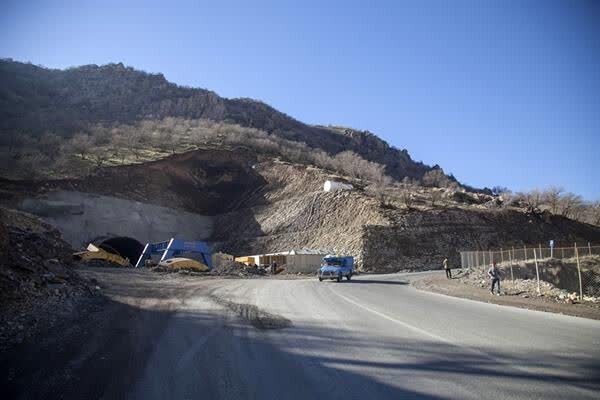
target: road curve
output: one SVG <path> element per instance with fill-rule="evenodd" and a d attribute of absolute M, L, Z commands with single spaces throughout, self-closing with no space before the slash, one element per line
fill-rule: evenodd
<path fill-rule="evenodd" d="M 418 291 L 407 283 L 416 276 L 407 274 L 355 277 L 352 281 L 319 283 L 316 279 L 239 279 L 154 281 L 145 274 L 129 274 L 126 287 L 118 279 L 111 281 L 106 290 L 118 313 L 106 327 L 95 329 L 85 343 L 65 345 L 71 352 L 53 368 L 63 368 L 72 377 L 67 381 L 54 373 L 29 367 L 18 369 L 23 375 L 10 381 L 8 387 L 15 398 L 43 397 L 50 398 L 135 398 L 140 399 L 193 398 L 237 399 L 242 398 L 279 399 L 333 398 L 354 399 L 378 398 L 467 399 L 596 399 L 600 397 L 600 321 L 500 306 Z M 262 314 L 284 324 L 263 330 L 251 320 Z M 38 382 L 27 387 L 22 384 L 28 376 L 38 376 Z M 122 337 L 109 334 L 112 323 L 119 326 Z"/>

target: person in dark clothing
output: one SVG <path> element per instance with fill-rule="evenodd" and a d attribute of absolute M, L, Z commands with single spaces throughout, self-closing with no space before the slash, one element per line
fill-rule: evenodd
<path fill-rule="evenodd" d="M 277 268 L 277 263 L 275 262 L 273 262 L 271 268 L 272 266 L 272 274 L 276 274 Z"/>
<path fill-rule="evenodd" d="M 452 279 L 452 275 L 450 266 L 449 265 L 448 260 L 446 257 L 443 261 L 443 267 L 446 273 L 446 277 L 449 279 Z"/>
<path fill-rule="evenodd" d="M 497 284 L 497 295 L 500 296 L 500 272 L 496 266 L 496 262 L 493 262 L 488 271 L 488 276 L 490 277 L 491 283 L 491 288 L 490 290 L 493 295 L 494 293 L 494 289 Z"/>

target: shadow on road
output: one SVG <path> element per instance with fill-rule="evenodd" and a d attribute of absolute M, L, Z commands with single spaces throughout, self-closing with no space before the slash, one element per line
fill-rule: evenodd
<path fill-rule="evenodd" d="M 0 355 L 0 386 L 6 398 L 78 399 L 83 398 L 142 399 L 225 398 L 298 399 L 321 398 L 359 399 L 372 398 L 441 400 L 445 398 L 382 383 L 372 377 L 326 364 L 342 362 L 352 365 L 344 360 L 306 354 L 294 354 L 278 346 L 248 323 L 232 317 L 223 325 L 223 319 L 209 313 L 195 312 L 172 312 L 142 309 L 105 299 L 101 310 L 82 319 L 65 321 L 39 341 L 25 343 Z M 316 329 L 302 329 L 301 347 L 317 345 L 323 340 L 331 340 Z M 333 338 L 343 339 L 331 332 Z"/>
<path fill-rule="evenodd" d="M 496 393 L 503 398 L 587 398 L 574 393 L 574 388 L 599 391 L 600 362 L 590 353 L 557 354 L 519 348 L 514 351 L 496 351 L 492 348 L 469 348 L 385 332 L 373 337 L 373 330 L 358 327 L 350 331 L 340 327 L 295 320 L 292 327 L 274 331 L 259 330 L 238 317 L 220 309 L 202 308 L 204 299 L 196 297 L 198 308 L 170 310 L 147 308 L 149 303 L 166 294 L 156 287 L 153 291 L 136 293 L 136 298 L 147 296 L 151 301 L 141 308 L 106 299 L 99 310 L 64 321 L 42 338 L 22 345 L 0 356 L 0 385 L 7 398 L 113 398 L 117 399 L 212 398 L 308 399 L 313 398 L 352 399 L 414 399 L 437 400 L 466 397 L 477 398 L 479 393 Z M 344 284 L 382 284 L 405 285 L 404 281 L 353 280 Z M 113 293 L 126 295 L 132 282 L 113 288 Z"/>

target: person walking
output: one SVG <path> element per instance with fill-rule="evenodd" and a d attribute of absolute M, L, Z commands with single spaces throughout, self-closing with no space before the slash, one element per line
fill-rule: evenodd
<path fill-rule="evenodd" d="M 496 262 L 493 262 L 488 271 L 488 276 L 490 277 L 491 283 L 491 288 L 490 290 L 493 296 L 495 287 L 497 284 L 497 295 L 500 296 L 500 272 L 496 265 Z"/>
<path fill-rule="evenodd" d="M 448 260 L 446 257 L 443 261 L 443 267 L 446 273 L 447 280 L 448 279 L 452 279 L 452 275 L 450 266 L 449 265 Z"/>

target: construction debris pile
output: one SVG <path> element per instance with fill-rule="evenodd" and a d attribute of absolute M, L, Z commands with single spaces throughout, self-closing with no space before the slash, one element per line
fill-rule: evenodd
<path fill-rule="evenodd" d="M 65 310 L 64 304 L 77 297 L 97 292 L 96 284 L 80 277 L 73 269 L 71 258 L 72 248 L 62 240 L 59 232 L 49 225 L 30 215 L 2 208 L 0 212 L 0 346 L 3 347 L 11 343 L 19 343 L 35 332 L 37 325 L 45 319 L 50 318 L 60 310 Z"/>
<path fill-rule="evenodd" d="M 216 265 L 211 272 L 211 274 L 222 276 L 238 276 L 242 277 L 261 276 L 268 274 L 264 267 L 252 266 L 245 265 L 245 264 L 233 261 L 225 261 Z"/>
<path fill-rule="evenodd" d="M 247 277 L 254 277 L 267 275 L 266 269 L 262 267 L 253 267 L 244 265 L 244 264 L 233 261 L 228 261 L 214 266 L 212 270 L 204 272 L 198 272 L 187 270 L 179 270 L 159 265 L 151 268 L 151 271 L 155 272 L 178 273 L 186 275 L 205 276 L 224 276 Z"/>

